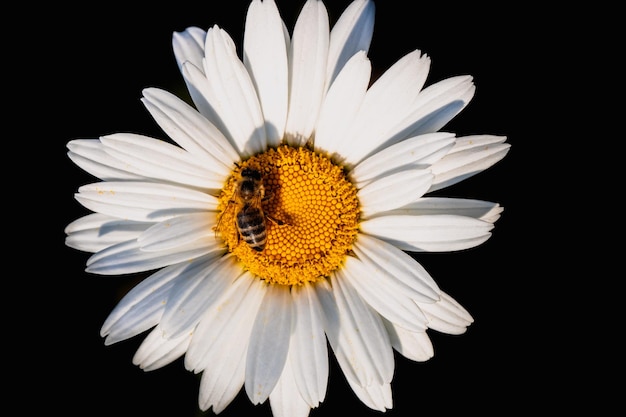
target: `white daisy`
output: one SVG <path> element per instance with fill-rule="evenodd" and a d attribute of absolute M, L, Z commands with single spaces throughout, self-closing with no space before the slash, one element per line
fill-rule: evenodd
<path fill-rule="evenodd" d="M 486 241 L 503 208 L 498 203 L 458 198 L 435 197 L 429 194 L 483 171 L 504 157 L 510 147 L 502 136 L 482 135 L 462 137 L 440 130 L 470 102 L 475 90 L 471 76 L 455 76 L 425 87 L 431 59 L 417 50 L 401 58 L 372 84 L 368 51 L 375 21 L 372 0 L 354 0 L 331 28 L 323 2 L 307 0 L 290 34 L 273 0 L 252 0 L 246 16 L 242 60 L 230 35 L 215 25 L 206 31 L 195 26 L 173 35 L 174 52 L 195 107 L 159 88 L 144 89 L 142 102 L 173 143 L 128 132 L 68 142 L 70 160 L 101 181 L 79 187 L 76 199 L 92 212 L 66 226 L 67 246 L 94 254 L 87 261 L 87 272 L 105 275 L 153 272 L 121 300 L 100 329 L 107 345 L 148 332 L 132 361 L 145 370 L 157 369 L 183 356 L 186 369 L 200 374 L 199 407 L 219 414 L 243 388 L 253 405 L 269 400 L 274 416 L 306 416 L 324 400 L 327 388 L 330 347 L 354 393 L 370 408 L 383 411 L 392 407 L 391 383 L 394 372 L 394 351 L 414 361 L 425 361 L 434 354 L 427 330 L 460 335 L 474 321 L 469 313 L 440 287 L 414 258 L 416 252 L 455 251 L 472 248 Z"/>

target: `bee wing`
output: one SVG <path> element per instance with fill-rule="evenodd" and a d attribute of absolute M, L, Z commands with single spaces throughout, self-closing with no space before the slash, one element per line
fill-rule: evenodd
<path fill-rule="evenodd" d="M 228 212 L 230 212 L 234 209 L 236 205 L 235 201 L 231 200 L 223 211 L 218 215 L 216 224 L 213 229 L 214 229 L 215 235 L 217 237 L 221 224 L 225 214 Z"/>

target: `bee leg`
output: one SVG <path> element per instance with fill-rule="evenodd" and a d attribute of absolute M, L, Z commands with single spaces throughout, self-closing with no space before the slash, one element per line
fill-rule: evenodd
<path fill-rule="evenodd" d="M 219 230 L 220 230 L 220 225 L 225 211 L 231 208 L 232 206 L 236 201 L 232 199 L 228 201 L 228 205 L 221 214 L 218 215 L 217 221 L 213 228 L 216 239 L 217 238 Z"/>
<path fill-rule="evenodd" d="M 276 218 L 269 215 L 265 215 L 267 216 L 265 217 L 274 223 L 280 226 L 287 224 L 285 222 L 281 220 Z"/>
<path fill-rule="evenodd" d="M 261 201 L 264 202 L 274 197 L 275 194 L 273 190 L 270 191 L 270 190 L 265 189 L 265 192 Z M 281 186 L 277 185 L 272 188 L 274 189 L 278 188 Z"/>
<path fill-rule="evenodd" d="M 222 219 L 222 215 L 219 215 L 219 216 L 216 223 L 212 228 L 214 232 L 214 237 L 217 239 L 219 232 L 219 227 Z"/>

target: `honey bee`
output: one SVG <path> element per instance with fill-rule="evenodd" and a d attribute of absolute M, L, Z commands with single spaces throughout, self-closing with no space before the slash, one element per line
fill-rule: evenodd
<path fill-rule="evenodd" d="M 250 168 L 245 168 L 240 172 L 240 177 L 237 183 L 233 198 L 229 203 L 234 204 L 236 209 L 235 220 L 239 236 L 245 241 L 248 246 L 256 251 L 260 252 L 264 250 L 266 243 L 267 234 L 266 217 L 279 224 L 284 224 L 283 222 L 266 215 L 262 208 L 262 204 L 268 197 L 266 196 L 261 174 L 258 170 Z"/>

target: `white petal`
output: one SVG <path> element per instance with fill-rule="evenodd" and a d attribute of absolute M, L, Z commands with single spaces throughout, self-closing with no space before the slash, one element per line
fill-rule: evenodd
<path fill-rule="evenodd" d="M 382 316 L 390 321 L 413 331 L 426 330 L 426 319 L 413 300 L 403 293 L 392 277 L 386 274 L 378 274 L 372 270 L 367 265 L 356 258 L 348 256 L 344 263 L 342 278 L 347 280 L 367 303 Z"/>
<path fill-rule="evenodd" d="M 106 337 L 105 344 L 109 345 L 134 336 L 156 325 L 160 319 L 167 299 L 176 279 L 183 274 L 188 265 L 178 264 L 161 269 L 142 281 L 128 292 L 119 302 L 106 319 L 100 331 L 101 337 Z"/>
<path fill-rule="evenodd" d="M 182 68 L 182 73 L 191 97 L 195 106 L 200 114 L 206 118 L 228 141 L 234 150 L 238 147 L 229 135 L 227 129 L 219 115 L 216 107 L 218 103 L 212 103 L 214 93 L 210 84 L 203 70 L 203 61 L 197 65 L 190 62 L 184 62 Z"/>
<path fill-rule="evenodd" d="M 288 106 L 288 63 L 287 46 L 283 30 L 283 22 L 280 16 L 274 0 L 267 0 L 263 1 L 255 0 L 250 5 L 247 15 L 244 34 L 243 61 L 256 88 L 265 121 L 265 128 L 269 146 L 277 146 L 283 138 Z"/>
<path fill-rule="evenodd" d="M 397 289 L 414 300 L 424 302 L 433 302 L 439 299 L 440 290 L 435 281 L 423 267 L 409 255 L 391 244 L 365 234 L 359 234 L 358 238 L 354 246 L 354 250 L 361 261 L 369 265 L 369 269 L 378 273 L 392 276 L 395 280 L 394 284 L 401 284 L 401 287 Z"/>
<path fill-rule="evenodd" d="M 206 31 L 197 27 L 190 27 L 181 32 L 174 32 L 172 38 L 172 43 L 174 55 L 179 69 L 182 73 L 182 64 L 188 61 L 197 66 L 200 67 L 204 56 L 204 44 L 206 35 Z"/>
<path fill-rule="evenodd" d="M 287 287 L 278 285 L 269 287 L 255 321 L 250 339 L 250 345 L 247 353 L 246 364 L 245 391 L 253 404 L 258 404 L 263 402 L 267 399 L 274 388 L 282 372 L 287 357 L 291 329 L 292 301 Z"/>
<path fill-rule="evenodd" d="M 134 308 L 119 321 L 112 325 L 106 337 L 104 343 L 106 345 L 111 345 L 134 337 L 157 325 L 163 311 L 163 306 L 156 304 L 150 300 L 141 303 L 142 308 Z M 167 297 L 162 295 L 161 298 Z"/>
<path fill-rule="evenodd" d="M 242 355 L 229 354 L 229 352 L 221 352 L 226 353 L 215 357 L 215 368 L 202 373 L 200 385 L 198 402 L 201 410 L 205 411 L 212 407 L 215 414 L 221 413 L 234 399 L 241 390 L 245 377 L 245 357 Z M 238 342 L 233 340 L 234 343 Z"/>
<path fill-rule="evenodd" d="M 430 191 L 438 190 L 457 183 L 487 169 L 502 159 L 509 152 L 510 144 L 504 143 L 507 138 L 503 136 L 481 135 L 475 135 L 458 138 L 455 145 L 449 153 L 443 158 L 432 166 L 433 173 L 435 177 L 433 184 Z"/>
<path fill-rule="evenodd" d="M 324 399 L 327 387 L 329 371 L 327 344 L 323 326 L 322 307 L 312 286 L 307 284 L 300 287 L 292 288 L 291 293 L 293 299 L 295 318 L 290 344 L 290 360 L 294 380 L 303 399 L 311 407 L 317 407 Z"/>
<path fill-rule="evenodd" d="M 94 254 L 88 259 L 86 271 L 91 273 L 105 275 L 127 274 L 151 270 L 197 258 L 209 254 L 221 254 L 224 250 L 223 245 L 219 243 L 212 237 L 199 239 L 189 244 L 178 247 L 173 250 L 144 252 L 137 241 L 129 241 L 114 245 Z"/>
<path fill-rule="evenodd" d="M 148 222 L 139 222 L 120 219 L 98 213 L 92 213 L 76 220 L 67 225 L 64 232 L 68 235 L 64 243 L 69 247 L 83 251 L 94 253 L 116 244 L 130 240 L 134 240 L 153 224 Z"/>
<path fill-rule="evenodd" d="M 465 332 L 470 324 L 473 323 L 473 319 L 469 312 L 455 300 L 447 294 L 442 291 L 441 298 L 438 302 L 429 304 L 417 303 L 429 320 L 428 327 L 439 332 L 451 334 L 461 334 Z"/>
<path fill-rule="evenodd" d="M 65 234 L 70 234 L 93 229 L 97 229 L 101 227 L 105 224 L 110 221 L 115 221 L 124 222 L 119 219 L 109 216 L 98 213 L 93 213 L 88 215 L 87 215 L 73 221 L 66 226 L 64 230 Z"/>
<path fill-rule="evenodd" d="M 219 413 L 233 400 L 243 386 L 245 377 L 245 359 L 252 327 L 259 308 L 268 286 L 248 273 L 244 273 L 233 285 L 240 283 L 237 290 L 230 291 L 215 305 L 210 308 L 197 327 L 189 352 L 196 345 L 200 356 L 196 371 L 203 368 L 199 399 L 200 408 L 205 410 L 212 406 L 214 413 Z M 213 324 L 218 328 L 211 331 Z"/>
<path fill-rule="evenodd" d="M 364 404 L 372 409 L 384 412 L 388 409 L 391 409 L 393 405 L 391 386 L 389 382 L 385 383 L 375 383 L 365 386 L 359 385 L 358 382 L 348 377 L 346 379 L 353 391 Z"/>
<path fill-rule="evenodd" d="M 163 221 L 180 214 L 213 211 L 217 210 L 217 197 L 198 191 L 173 185 L 142 182 L 126 182 L 108 181 L 81 186 L 75 197 L 82 205 L 93 211 L 120 218 L 138 221 L 151 222 Z"/>
<path fill-rule="evenodd" d="M 205 212 L 178 216 L 173 218 L 156 224 L 145 231 L 138 239 L 141 249 L 145 251 L 161 251 L 171 249 L 188 244 L 196 240 L 207 236 L 214 235 L 213 227 L 216 223 L 216 213 L 212 212 Z"/>
<path fill-rule="evenodd" d="M 403 250 L 432 252 L 445 251 L 454 251 L 471 248 L 485 242 L 491 235 L 490 231 L 493 227 L 493 224 L 468 217 L 452 215 L 426 215 L 422 216 L 400 215 L 390 215 L 377 217 L 361 222 L 361 229 L 364 233 L 379 237 Z"/>
<path fill-rule="evenodd" d="M 206 100 L 201 92 L 203 90 L 196 85 L 196 80 L 185 75 L 184 66 L 189 65 L 201 68 L 204 55 L 204 46 L 206 35 L 206 31 L 197 27 L 190 27 L 181 32 L 174 32 L 172 39 L 173 52 L 178 66 L 182 74 L 191 98 L 194 104 L 202 114 L 206 106 Z"/>
<path fill-rule="evenodd" d="M 272 414 L 273 417 L 308 417 L 311 407 L 304 400 L 298 390 L 291 366 L 292 361 L 288 360 L 285 364 L 282 374 L 274 389 L 269 397 Z"/>
<path fill-rule="evenodd" d="M 355 180 L 358 188 L 361 188 L 370 181 L 385 174 L 401 170 L 407 167 L 424 168 L 439 160 L 447 154 L 453 146 L 455 142 L 455 138 L 454 134 L 443 132 L 437 132 L 413 137 L 388 147 L 376 153 L 357 164 L 352 170 L 350 174 Z"/>
<path fill-rule="evenodd" d="M 170 294 L 160 323 L 164 336 L 169 338 L 176 337 L 191 330 L 198 322 L 206 310 L 219 299 L 233 281 L 243 273 L 240 265 L 229 254 L 218 259 L 199 265 L 188 272 L 184 282 L 178 282 Z"/>
<path fill-rule="evenodd" d="M 393 173 L 372 181 L 359 190 L 357 195 L 362 206 L 362 218 L 366 219 L 379 213 L 394 209 L 400 207 L 418 199 L 429 189 L 433 179 L 433 176 L 429 170 L 421 169 L 408 169 L 403 171 Z"/>
<path fill-rule="evenodd" d="M 289 111 L 285 130 L 289 143 L 293 145 L 304 145 L 312 134 L 315 126 L 325 90 L 326 69 L 329 43 L 329 24 L 327 11 L 322 1 L 315 0 L 307 0 L 295 24 L 289 57 L 290 83 Z"/>
<path fill-rule="evenodd" d="M 172 139 L 189 152 L 202 160 L 212 172 L 225 178 L 232 168 L 232 164 L 239 160 L 239 155 L 231 145 L 220 130 L 206 118 L 182 100 L 167 91 L 155 88 L 148 88 L 143 90 L 143 96 L 142 101 L 151 114 L 160 126 Z"/>
<path fill-rule="evenodd" d="M 318 295 L 324 309 L 326 334 L 335 355 L 344 374 L 358 382 L 362 386 L 378 383 L 390 382 L 393 375 L 394 365 L 393 352 L 385 329 L 380 316 L 369 307 L 350 285 L 339 269 L 337 276 L 330 277 L 332 289 L 322 283 L 316 284 Z"/>
<path fill-rule="evenodd" d="M 410 331 L 385 320 L 384 323 L 387 329 L 393 347 L 403 356 L 414 361 L 422 362 L 434 357 L 434 349 L 431 341 L 426 331 Z"/>
<path fill-rule="evenodd" d="M 209 352 L 216 349 L 212 346 L 217 343 L 221 343 L 228 338 L 232 338 L 233 333 L 247 341 L 249 337 L 249 330 L 240 334 L 240 328 L 244 327 L 250 329 L 264 293 L 259 294 L 259 290 L 253 292 L 252 284 L 259 280 L 249 273 L 244 273 L 230 285 L 217 301 L 206 308 L 205 313 L 196 327 L 193 338 L 185 358 L 185 367 L 189 370 L 197 373 L 212 365 L 213 360 Z"/>
<path fill-rule="evenodd" d="M 476 90 L 471 76 L 455 76 L 435 83 L 422 90 L 410 107 L 410 112 L 406 118 L 395 126 L 388 134 L 389 139 L 386 144 L 396 143 L 408 137 L 434 132 L 440 129 L 466 106 L 473 97 Z"/>
<path fill-rule="evenodd" d="M 359 109 L 368 87 L 371 73 L 371 64 L 364 51 L 354 55 L 343 68 L 328 92 L 321 108 L 315 134 L 315 149 L 319 152 L 338 153 L 341 149 L 342 140 L 350 127 Z"/>
<path fill-rule="evenodd" d="M 173 362 L 184 354 L 189 344 L 191 338 L 191 334 L 184 334 L 176 338 L 167 339 L 162 333 L 161 327 L 157 325 L 148 335 L 139 347 L 132 360 L 133 364 L 138 366 L 145 371 L 151 371 L 162 367 Z"/>
<path fill-rule="evenodd" d="M 328 57 L 327 68 L 326 85 L 328 89 L 344 66 L 349 59 L 355 54 L 360 51 L 367 53 L 369 49 L 373 33 L 375 13 L 375 6 L 373 1 L 369 0 L 355 0 L 344 11 L 331 30 Z"/>
<path fill-rule="evenodd" d="M 102 180 L 110 181 L 123 180 L 147 180 L 142 174 L 128 171 L 129 166 L 105 152 L 103 144 L 97 139 L 78 139 L 70 141 L 67 145 L 69 151 L 67 155 L 76 165 L 88 173 Z"/>
<path fill-rule="evenodd" d="M 406 205 L 388 212 L 387 215 L 411 215 L 415 216 L 424 215 L 429 215 L 446 214 L 470 217 L 493 223 L 498 220 L 504 208 L 497 203 L 489 202 L 480 200 L 457 198 L 435 197 L 425 197 Z"/>
<path fill-rule="evenodd" d="M 211 165 L 206 159 L 202 160 L 179 147 L 162 141 L 135 134 L 126 133 L 106 136 L 100 138 L 106 152 L 118 160 L 126 164 L 126 170 L 142 175 L 148 178 L 154 178 L 162 181 L 182 184 L 187 186 L 214 189 L 219 189 L 224 186 L 225 174 L 211 169 Z"/>
<path fill-rule="evenodd" d="M 352 128 L 348 133 L 344 141 L 344 146 L 342 154 L 346 156 L 347 164 L 355 164 L 372 153 L 396 142 L 387 140 L 391 137 L 389 132 L 408 115 L 412 104 L 419 95 L 429 70 L 430 60 L 427 56 L 421 56 L 420 51 L 415 51 L 406 55 L 398 61 L 390 68 L 369 88 Z"/>
<path fill-rule="evenodd" d="M 263 151 L 266 147 L 266 135 L 261 107 L 252 81 L 245 67 L 237 55 L 234 43 L 228 34 L 215 25 L 207 34 L 205 48 L 204 70 L 210 86 L 211 95 L 209 99 L 210 105 L 214 106 L 228 132 L 222 132 L 230 137 L 236 145 L 240 155 L 247 156 Z"/>

